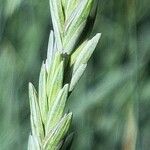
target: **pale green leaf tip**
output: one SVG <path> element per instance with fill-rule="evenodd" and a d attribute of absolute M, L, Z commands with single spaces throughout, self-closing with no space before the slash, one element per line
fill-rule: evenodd
<path fill-rule="evenodd" d="M 66 117 L 68 118 L 69 122 L 70 125 L 73 115 L 73 113 L 71 112 L 69 112 Z"/>
<path fill-rule="evenodd" d="M 83 74 L 87 66 L 87 64 L 81 64 L 78 69 L 77 69 L 73 75 L 72 79 L 71 80 L 69 91 L 71 92 L 74 88 L 77 83 Z"/>
<path fill-rule="evenodd" d="M 97 43 L 101 37 L 101 33 L 97 33 L 94 38 L 95 39 L 97 40 Z"/>
<path fill-rule="evenodd" d="M 30 82 L 29 81 L 28 88 L 29 86 L 29 91 L 31 91 L 34 87 L 32 83 Z"/>

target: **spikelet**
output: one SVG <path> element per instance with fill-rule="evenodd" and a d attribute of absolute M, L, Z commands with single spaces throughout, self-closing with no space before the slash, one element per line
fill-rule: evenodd
<path fill-rule="evenodd" d="M 72 113 L 64 114 L 65 105 L 68 98 L 68 94 L 73 90 L 76 84 L 81 77 L 87 67 L 87 63 L 91 56 L 99 40 L 101 34 L 99 33 L 95 35 L 91 40 L 87 38 L 84 42 L 79 45 L 78 42 L 85 27 L 93 4 L 93 0 L 50 0 L 50 7 L 51 15 L 54 31 L 50 32 L 48 48 L 46 61 L 42 65 L 40 73 L 39 82 L 39 87 L 37 93 L 34 87 L 30 82 L 29 85 L 29 96 L 31 115 L 31 127 L 32 131 L 29 137 L 28 150 L 53 150 L 60 149 L 63 144 L 63 141 L 68 131 L 72 118 Z"/>

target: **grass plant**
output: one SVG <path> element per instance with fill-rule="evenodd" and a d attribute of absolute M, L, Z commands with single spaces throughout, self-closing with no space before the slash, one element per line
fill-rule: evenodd
<path fill-rule="evenodd" d="M 52 150 L 61 149 L 66 146 L 67 140 L 67 134 L 72 118 L 72 113 L 70 112 L 64 114 L 64 111 L 67 99 L 84 72 L 87 66 L 87 63 L 93 52 L 98 42 L 100 37 L 100 33 L 96 34 L 93 38 L 89 39 L 88 34 L 84 34 L 90 32 L 92 28 L 88 26 L 91 20 L 90 16 L 93 4 L 93 0 L 50 0 L 50 7 L 51 15 L 53 26 L 54 31 L 50 32 L 46 61 L 43 61 L 39 78 L 39 82 L 38 93 L 31 82 L 29 85 L 29 94 L 30 106 L 31 116 L 30 114 L 31 122 L 31 129 L 32 131 L 29 137 L 28 150 Z"/>

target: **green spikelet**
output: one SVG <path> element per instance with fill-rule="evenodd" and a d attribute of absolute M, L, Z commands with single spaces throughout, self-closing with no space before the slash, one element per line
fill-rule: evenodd
<path fill-rule="evenodd" d="M 87 63 L 91 56 L 99 40 L 101 34 L 99 33 L 92 38 L 85 41 L 78 46 L 78 41 L 86 24 L 93 2 L 93 0 L 50 0 L 50 8 L 54 31 L 51 31 L 50 34 L 46 61 L 42 65 L 39 79 L 39 83 L 38 94 L 34 87 L 30 82 L 29 87 L 29 95 L 31 115 L 31 127 L 32 131 L 29 137 L 28 150 L 55 150 L 60 149 L 63 145 L 63 141 L 65 138 L 69 128 L 72 118 L 72 113 L 64 114 L 65 105 L 68 98 L 68 93 L 72 92 L 76 84 L 86 69 Z M 70 76 L 66 81 L 69 73 Z"/>

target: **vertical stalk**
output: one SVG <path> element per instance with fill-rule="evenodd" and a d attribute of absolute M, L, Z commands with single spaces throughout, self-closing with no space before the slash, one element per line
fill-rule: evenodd
<path fill-rule="evenodd" d="M 123 150 L 136 150 L 138 146 L 137 147 L 138 142 L 139 132 L 138 125 L 139 127 L 139 74 L 138 69 L 139 61 L 138 56 L 137 37 L 137 30 L 136 23 L 137 25 L 136 18 L 136 0 L 126 0 L 125 4 L 126 6 L 126 20 L 127 38 L 127 47 L 129 51 L 129 55 L 131 62 L 131 64 L 136 72 L 136 74 L 135 75 L 131 77 L 130 82 L 132 83 L 130 83 L 134 90 L 132 97 L 131 95 L 131 100 L 129 100 L 129 102 L 127 110 L 128 110 L 127 115 L 127 122 L 128 123 L 125 123 L 129 125 L 125 126 L 125 131 L 126 137 L 124 143 Z M 131 126 L 132 130 L 129 129 Z M 131 142 L 129 144 L 129 141 L 133 141 Z M 130 135 L 132 136 L 129 136 Z"/>

